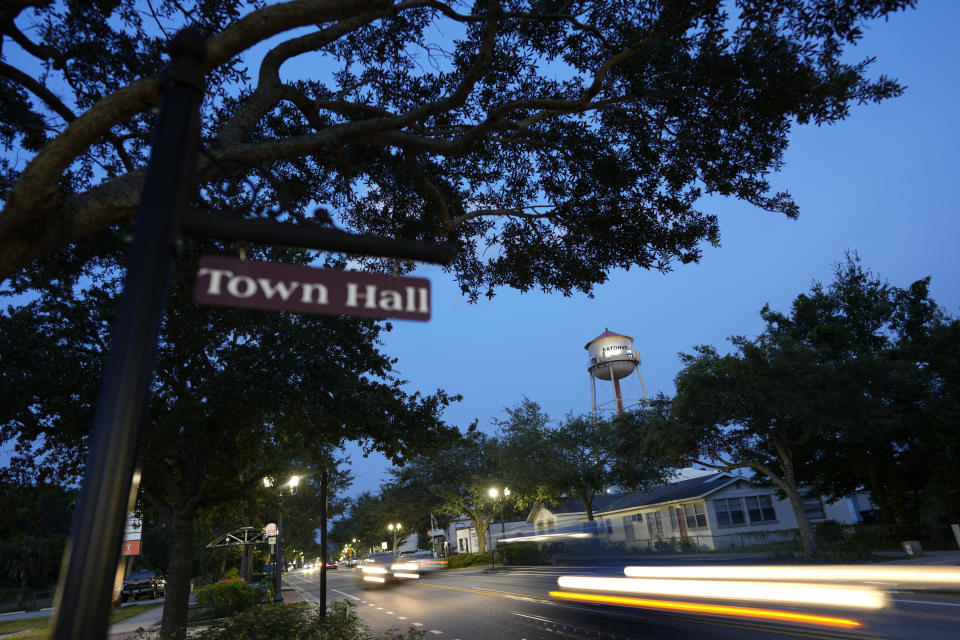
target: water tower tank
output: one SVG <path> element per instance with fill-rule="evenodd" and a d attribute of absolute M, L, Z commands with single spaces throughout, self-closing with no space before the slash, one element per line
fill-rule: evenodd
<path fill-rule="evenodd" d="M 608 328 L 602 334 L 585 345 L 589 360 L 588 369 L 593 376 L 602 380 L 621 379 L 635 371 L 640 362 L 640 355 L 635 352 L 632 337 L 612 332 Z"/>

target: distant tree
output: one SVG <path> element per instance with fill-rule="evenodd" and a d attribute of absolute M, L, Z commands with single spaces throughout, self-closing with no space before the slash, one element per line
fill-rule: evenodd
<path fill-rule="evenodd" d="M 577 497 L 583 502 L 589 520 L 594 520 L 593 503 L 596 496 L 613 487 L 636 490 L 661 482 L 669 467 L 653 457 L 647 446 L 631 436 L 637 433 L 636 423 L 646 420 L 642 411 L 614 417 L 570 414 L 556 426 L 550 426 L 550 419 L 535 402 L 525 399 L 518 407 L 506 409 L 507 418 L 496 422 L 500 429 L 507 474 L 518 488 L 519 505 L 528 505 L 533 502 L 555 503 L 564 498 Z"/>
<path fill-rule="evenodd" d="M 56 583 L 61 557 L 66 543 L 71 515 L 77 492 L 75 488 L 68 488 L 36 475 L 23 467 L 0 469 L 0 588 L 22 588 L 47 589 Z"/>
<path fill-rule="evenodd" d="M 537 403 L 525 397 L 517 406 L 504 408 L 505 418 L 494 419 L 494 425 L 499 429 L 498 437 L 502 445 L 503 482 L 510 488 L 514 506 L 528 509 L 534 502 L 557 503 L 565 489 L 552 481 L 554 466 L 559 462 L 549 444 L 552 433 L 551 419 Z"/>
<path fill-rule="evenodd" d="M 698 346 L 693 354 L 681 354 L 684 367 L 675 379 L 677 391 L 671 409 L 674 420 L 669 429 L 649 434 L 663 446 L 663 451 L 687 462 L 722 470 L 749 469 L 778 487 L 790 500 L 806 555 L 817 555 L 816 541 L 804 505 L 803 481 L 813 479 L 802 475 L 806 459 L 802 457 L 823 426 L 819 400 L 826 383 L 812 353 L 788 342 L 763 336 L 754 341 L 741 337 L 730 338 L 735 353 L 723 355 L 712 347 Z"/>
<path fill-rule="evenodd" d="M 890 521 L 918 522 L 922 517 L 954 517 L 960 513 L 959 493 L 945 479 L 960 462 L 960 437 L 952 426 L 960 412 L 956 358 L 960 323 L 940 309 L 929 295 L 930 278 L 915 281 L 906 289 L 893 286 L 863 267 L 857 254 L 851 252 L 834 268 L 834 278 L 826 285 L 815 282 L 809 293 L 798 296 L 788 315 L 764 310 L 770 333 L 791 339 L 814 351 L 821 369 L 830 372 L 830 384 L 819 391 L 819 403 L 830 399 L 821 436 L 810 463 L 819 490 L 834 498 L 867 487 L 880 509 L 880 517 Z"/>
<path fill-rule="evenodd" d="M 135 218 L 161 85 L 165 40 L 179 28 L 191 24 L 207 35 L 207 96 L 203 116 L 203 149 L 194 171 L 202 193 L 196 204 L 221 211 L 215 195 L 228 183 L 238 185 L 232 215 L 285 203 L 298 221 L 311 218 L 304 203 L 325 203 L 344 226 L 381 235 L 453 241 L 461 251 L 453 269 L 463 289 L 473 297 L 500 287 L 587 292 L 614 268 L 670 269 L 672 263 L 698 261 L 703 241 L 720 242 L 716 216 L 696 209 L 702 193 L 732 196 L 764 210 L 796 217 L 798 208 L 788 193 L 772 191 L 767 176 L 781 167 L 791 127 L 798 123 L 833 123 L 846 117 L 852 104 L 880 101 L 901 94 L 902 86 L 885 76 L 868 77 L 871 58 L 851 62 L 850 51 L 868 23 L 914 5 L 914 0 L 861 0 L 855 3 L 814 0 L 746 0 L 733 11 L 721 0 L 679 2 L 582 0 L 566 3 L 514 0 L 459 3 L 200 0 L 194 3 L 158 0 L 147 13 L 137 0 L 48 2 L 27 0 L 5 4 L 0 13 L 3 59 L 0 63 L 0 143 L 9 150 L 0 163 L 0 277 L 24 278 L 22 270 L 36 260 L 77 265 L 90 258 L 90 237 Z M 256 47 L 267 52 L 261 60 L 250 58 Z"/>
<path fill-rule="evenodd" d="M 432 512 L 451 518 L 466 517 L 470 519 L 477 533 L 479 550 L 485 550 L 487 529 L 499 512 L 498 503 L 489 494 L 490 487 L 503 488 L 502 444 L 496 439 L 474 430 L 469 430 L 463 437 L 438 450 L 409 459 L 401 466 L 391 470 L 392 479 L 386 494 L 405 493 L 423 497 L 423 503 Z"/>
<path fill-rule="evenodd" d="M 949 425 L 960 412 L 955 354 L 960 353 L 960 321 L 948 318 L 929 297 L 929 279 L 917 281 L 906 290 L 894 287 L 862 267 L 858 256 L 851 252 L 836 267 L 830 284 L 814 283 L 809 293 L 797 296 L 788 315 L 762 308 L 766 328 L 758 338 L 731 337 L 734 353 L 722 354 L 712 347 L 698 347 L 692 355 L 683 355 L 684 368 L 676 378 L 677 393 L 669 407 L 673 426 L 650 433 L 667 453 L 705 466 L 727 470 L 747 468 L 776 485 L 791 501 L 807 553 L 816 553 L 816 544 L 801 501 L 808 490 L 833 499 L 867 488 L 886 520 L 916 522 L 920 516 L 958 514 L 958 493 L 946 479 L 959 462 L 960 438 Z"/>

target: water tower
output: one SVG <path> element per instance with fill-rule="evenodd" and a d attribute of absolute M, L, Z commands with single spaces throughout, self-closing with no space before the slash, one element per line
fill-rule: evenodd
<path fill-rule="evenodd" d="M 634 349 L 632 337 L 606 330 L 585 345 L 589 357 L 588 370 L 590 375 L 592 414 L 595 418 L 598 407 L 602 410 L 607 404 L 615 403 L 617 413 L 623 413 L 625 407 L 639 404 L 646 407 L 648 400 L 639 367 L 640 356 Z M 632 374 L 636 370 L 643 398 L 625 399 L 621 389 L 620 380 Z M 613 381 L 614 400 L 597 404 L 596 382 L 598 378 L 604 381 Z"/>

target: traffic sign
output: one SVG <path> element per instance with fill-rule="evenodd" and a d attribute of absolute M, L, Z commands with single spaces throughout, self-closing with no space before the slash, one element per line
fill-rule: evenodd
<path fill-rule="evenodd" d="M 277 536 L 277 523 L 268 523 L 264 528 L 264 534 L 267 536 Z"/>

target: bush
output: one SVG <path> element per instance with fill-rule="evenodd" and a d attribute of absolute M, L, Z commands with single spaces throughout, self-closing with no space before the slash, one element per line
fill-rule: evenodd
<path fill-rule="evenodd" d="M 361 623 L 353 605 L 345 601 L 338 601 L 330 604 L 325 621 L 305 603 L 287 604 L 262 604 L 241 613 L 227 621 L 191 634 L 191 638 L 202 640 L 377 640 Z M 425 632 L 412 630 L 402 635 L 388 635 L 382 637 L 394 640 L 424 640 Z"/>
<path fill-rule="evenodd" d="M 197 601 L 203 606 L 208 608 L 217 615 L 228 616 L 248 609 L 254 605 L 267 601 L 269 594 L 269 589 L 265 589 L 259 585 L 255 586 L 238 579 L 221 582 L 203 587 L 196 592 Z"/>
<path fill-rule="evenodd" d="M 547 560 L 546 556 L 541 549 L 539 544 L 532 542 L 523 542 L 503 545 L 501 548 L 506 562 L 511 565 L 538 565 L 547 564 Z"/>
<path fill-rule="evenodd" d="M 869 550 L 865 548 L 859 540 L 852 538 L 847 538 L 835 542 L 830 546 L 833 557 L 839 562 L 846 563 L 861 562 L 871 558 L 871 554 Z"/>
<path fill-rule="evenodd" d="M 491 561 L 490 553 L 486 552 L 480 553 L 462 553 L 450 556 L 448 559 L 448 568 L 452 569 L 478 565 L 489 565 Z"/>

